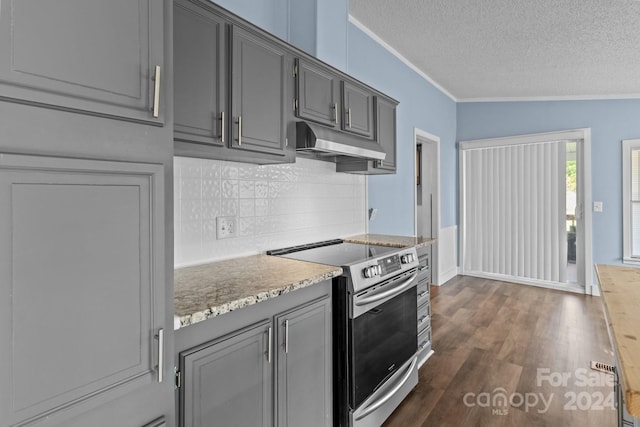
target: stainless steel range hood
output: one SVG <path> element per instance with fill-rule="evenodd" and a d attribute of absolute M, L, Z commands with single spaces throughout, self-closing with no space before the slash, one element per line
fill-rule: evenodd
<path fill-rule="evenodd" d="M 344 156 L 367 159 L 378 160 L 385 160 L 386 154 L 382 147 L 375 141 L 357 137 L 327 127 L 306 122 L 301 121 L 296 123 L 296 150 L 304 152 L 312 152 L 320 156 Z"/>

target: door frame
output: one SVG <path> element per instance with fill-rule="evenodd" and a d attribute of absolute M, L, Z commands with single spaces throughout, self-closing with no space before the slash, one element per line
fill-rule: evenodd
<path fill-rule="evenodd" d="M 531 142 L 532 143 L 546 141 L 575 140 L 582 141 L 582 154 L 578 160 L 582 162 L 578 167 L 578 188 L 582 188 L 581 201 L 576 208 L 583 220 L 582 245 L 576 247 L 577 255 L 582 262 L 583 271 L 578 272 L 578 277 L 584 277 L 584 288 L 560 287 L 546 286 L 531 280 L 513 278 L 509 279 L 515 282 L 563 290 L 583 293 L 589 295 L 599 295 L 599 289 L 593 282 L 592 227 L 592 213 L 591 150 L 591 128 L 581 128 L 569 130 L 510 136 L 477 140 L 459 141 L 459 144 L 466 143 L 475 143 L 477 147 L 486 146 L 492 146 L 501 141 L 508 140 L 516 144 Z M 459 229 L 460 266 L 464 267 L 464 256 L 465 234 L 464 226 L 466 213 L 464 209 L 464 170 L 463 151 L 458 148 L 459 156 L 459 187 L 458 191 L 460 208 Z M 578 195 L 578 202 L 580 202 L 580 195 Z"/>
<path fill-rule="evenodd" d="M 418 172 L 418 164 L 416 156 L 417 150 L 417 144 L 425 142 L 435 146 L 436 159 L 433 163 L 436 169 L 435 204 L 432 214 L 433 234 L 432 238 L 436 239 L 436 243 L 432 245 L 432 258 L 431 262 L 432 274 L 432 280 L 435 284 L 439 284 L 439 273 L 440 271 L 438 263 L 439 257 L 439 246 L 437 239 L 439 238 L 441 226 L 441 195 L 440 158 L 440 137 L 427 132 L 418 128 L 414 128 L 414 133 L 413 137 L 414 141 L 413 153 L 414 161 L 414 178 L 412 181 L 414 189 L 413 192 L 414 216 L 414 235 L 418 236 L 418 220 L 417 195 L 415 179 Z M 419 137 L 422 141 L 418 141 Z"/>

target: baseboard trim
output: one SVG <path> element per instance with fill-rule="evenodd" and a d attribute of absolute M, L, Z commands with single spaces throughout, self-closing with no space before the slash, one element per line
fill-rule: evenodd
<path fill-rule="evenodd" d="M 452 268 L 445 272 L 440 272 L 437 282 L 433 285 L 440 286 L 441 286 L 445 284 L 450 280 L 457 276 L 459 273 L 459 268 L 456 266 Z"/>
<path fill-rule="evenodd" d="M 557 282 L 549 282 L 523 278 L 498 274 L 493 274 L 478 272 L 462 272 L 463 275 L 488 279 L 493 280 L 527 285 L 556 290 L 587 295 L 591 295 L 592 290 L 577 286 L 571 286 Z"/>

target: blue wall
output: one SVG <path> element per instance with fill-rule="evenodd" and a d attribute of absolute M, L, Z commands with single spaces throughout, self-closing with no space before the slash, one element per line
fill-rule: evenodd
<path fill-rule="evenodd" d="M 604 202 L 604 209 L 602 213 L 593 212 L 593 258 L 595 263 L 621 263 L 622 255 L 622 213 L 621 140 L 640 137 L 640 100 L 623 100 L 544 101 L 519 102 L 459 103 L 457 107 L 457 140 L 468 140 L 582 128 L 591 128 L 592 170 L 592 200 Z"/>
<path fill-rule="evenodd" d="M 457 157 L 455 145 L 456 137 L 456 103 L 407 66 L 357 27 L 350 23 L 348 28 L 347 73 L 376 88 L 400 102 L 397 111 L 397 175 L 369 176 L 369 206 L 378 209 L 377 217 L 370 225 L 370 232 L 391 234 L 410 235 L 414 234 L 414 128 L 418 128 L 440 138 L 441 178 L 441 227 L 448 227 L 457 223 Z"/>

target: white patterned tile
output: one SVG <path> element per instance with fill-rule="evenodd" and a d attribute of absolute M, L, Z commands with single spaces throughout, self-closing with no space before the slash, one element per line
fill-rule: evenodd
<path fill-rule="evenodd" d="M 255 203 L 254 199 L 240 199 L 239 202 L 239 210 L 238 215 L 241 217 L 251 217 L 255 216 Z"/>
<path fill-rule="evenodd" d="M 241 218 L 239 219 L 239 223 L 238 232 L 240 236 L 247 236 L 255 234 L 255 218 L 251 217 L 247 218 Z"/>
<path fill-rule="evenodd" d="M 243 180 L 239 180 L 239 196 L 241 199 L 245 199 L 250 198 L 252 199 L 256 197 L 255 190 L 255 186 L 254 181 Z"/>
<path fill-rule="evenodd" d="M 255 199 L 255 216 L 264 216 L 268 215 L 269 211 L 269 203 L 268 199 Z"/>
<path fill-rule="evenodd" d="M 200 199 L 202 196 L 201 189 L 202 191 L 202 180 L 194 178 L 183 178 L 180 182 L 180 199 Z"/>
<path fill-rule="evenodd" d="M 221 216 L 222 206 L 221 208 L 222 202 L 220 199 L 204 199 L 202 202 L 202 218 L 206 220 L 207 219 L 214 219 L 219 216 Z"/>
<path fill-rule="evenodd" d="M 202 166 L 202 175 L 203 179 L 220 179 L 221 175 L 221 166 L 220 161 L 207 159 L 204 158 Z"/>
<path fill-rule="evenodd" d="M 259 181 L 255 181 L 254 185 L 255 197 L 258 198 L 265 198 L 269 196 L 269 182 L 262 180 L 257 180 Z"/>
<path fill-rule="evenodd" d="M 222 181 L 222 197 L 225 199 L 237 199 L 239 195 L 239 185 L 237 180 L 230 180 L 226 179 Z"/>
<path fill-rule="evenodd" d="M 202 160 L 194 158 L 182 158 L 181 163 L 181 178 L 202 178 Z"/>
<path fill-rule="evenodd" d="M 202 199 L 219 199 L 221 196 L 221 181 L 218 179 L 211 179 L 207 178 L 202 180 Z"/>
<path fill-rule="evenodd" d="M 183 199 L 180 204 L 180 214 L 182 223 L 192 223 L 195 221 L 200 221 L 202 218 L 202 204 L 201 200 L 185 200 Z"/>
<path fill-rule="evenodd" d="M 239 175 L 238 170 L 238 164 L 230 162 L 222 162 L 221 177 L 224 179 L 230 179 L 237 180 Z"/>
<path fill-rule="evenodd" d="M 223 216 L 237 216 L 238 214 L 238 200 L 236 199 L 223 199 L 222 202 L 220 215 Z"/>

